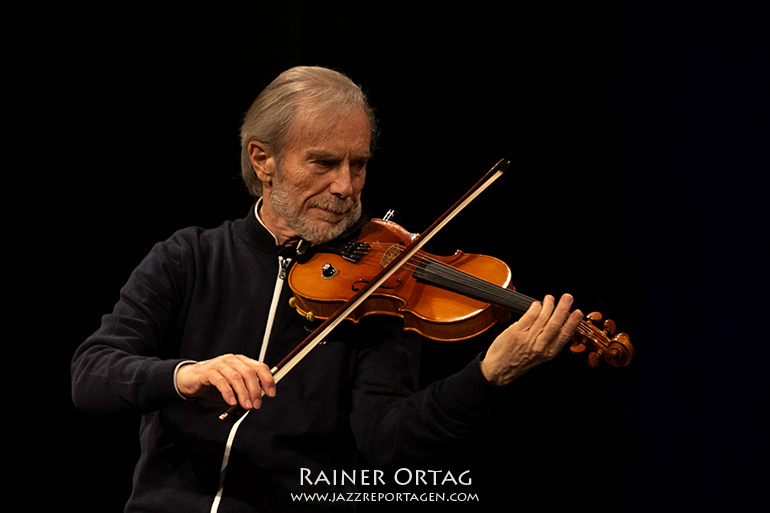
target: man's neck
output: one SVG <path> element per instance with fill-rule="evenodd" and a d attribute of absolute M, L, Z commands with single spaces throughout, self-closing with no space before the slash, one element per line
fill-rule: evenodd
<path fill-rule="evenodd" d="M 270 233 L 274 238 L 277 246 L 290 246 L 298 242 L 301 238 L 288 227 L 279 216 L 275 213 L 273 209 L 260 198 L 257 202 L 255 208 L 255 214 L 257 219 Z"/>

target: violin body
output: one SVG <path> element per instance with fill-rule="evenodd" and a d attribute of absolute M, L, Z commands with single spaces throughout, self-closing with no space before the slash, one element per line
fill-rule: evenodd
<path fill-rule="evenodd" d="M 288 277 L 289 284 L 294 293 L 292 304 L 300 314 L 311 320 L 329 318 L 365 284 L 374 277 L 397 255 L 417 237 L 396 223 L 380 219 L 373 219 L 363 227 L 356 240 L 347 245 L 314 254 L 305 262 L 293 266 Z M 510 311 L 506 308 L 437 286 L 415 277 L 420 275 L 417 264 L 410 263 L 401 267 L 346 318 L 355 322 L 368 315 L 379 314 L 403 317 L 405 329 L 415 331 L 428 338 L 443 341 L 455 341 L 467 339 L 482 333 L 498 322 L 506 322 L 510 317 Z M 468 254 L 459 251 L 450 256 L 421 255 L 420 260 L 427 259 L 434 268 L 439 263 L 499 287 L 513 290 L 510 269 L 504 262 L 491 256 Z"/>
<path fill-rule="evenodd" d="M 468 339 L 483 333 L 496 323 L 509 321 L 512 312 L 524 313 L 534 300 L 516 291 L 511 282 L 511 271 L 505 263 L 491 256 L 464 253 L 458 250 L 453 256 L 437 256 L 420 252 L 399 267 L 356 308 L 347 312 L 344 319 L 356 322 L 370 314 L 400 316 L 407 330 L 415 331 L 428 338 L 441 341 L 456 341 Z M 418 235 L 409 232 L 396 223 L 374 218 L 363 226 L 356 239 L 344 243 L 328 245 L 317 251 L 305 262 L 296 264 L 289 273 L 288 282 L 294 293 L 291 304 L 307 320 L 325 320 L 335 317 L 348 301 L 386 268 Z M 601 327 L 595 325 L 603 319 L 600 313 L 594 311 L 582 321 L 573 337 L 572 353 L 587 353 L 589 366 L 596 367 L 602 360 L 616 367 L 625 367 L 633 359 L 635 351 L 626 333 L 615 333 L 615 323 L 608 318 Z"/>

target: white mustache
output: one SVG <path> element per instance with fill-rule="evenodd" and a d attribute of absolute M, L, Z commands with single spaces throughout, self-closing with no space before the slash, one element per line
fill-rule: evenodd
<path fill-rule="evenodd" d="M 351 198 L 342 199 L 334 196 L 328 196 L 330 197 L 313 198 L 308 201 L 308 206 L 314 208 L 320 208 L 338 214 L 344 214 L 355 208 L 356 202 Z"/>

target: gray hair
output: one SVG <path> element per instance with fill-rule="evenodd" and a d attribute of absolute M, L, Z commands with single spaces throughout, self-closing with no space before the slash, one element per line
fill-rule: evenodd
<path fill-rule="evenodd" d="M 282 73 L 263 90 L 246 113 L 240 132 L 241 146 L 241 169 L 242 177 L 250 194 L 256 197 L 262 195 L 262 184 L 253 169 L 248 150 L 249 142 L 256 141 L 266 145 L 280 163 L 282 159 L 288 138 L 301 106 L 303 116 L 321 116 L 331 111 L 342 114 L 347 113 L 358 107 L 362 108 L 369 119 L 372 136 L 372 151 L 375 144 L 377 129 L 374 113 L 365 94 L 350 78 L 339 72 L 321 67 L 300 66 L 292 68 Z"/>

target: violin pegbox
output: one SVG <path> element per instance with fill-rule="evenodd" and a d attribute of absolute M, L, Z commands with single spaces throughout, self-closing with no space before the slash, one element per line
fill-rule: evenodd
<path fill-rule="evenodd" d="M 603 320 L 600 312 L 592 312 L 582 321 L 573 337 L 570 349 L 574 354 L 580 354 L 588 351 L 587 361 L 590 367 L 595 368 L 603 361 L 617 367 L 627 366 L 631 361 L 635 353 L 629 337 L 626 333 L 616 333 L 616 323 L 610 319 L 605 320 L 599 329 L 598 325 Z"/>

